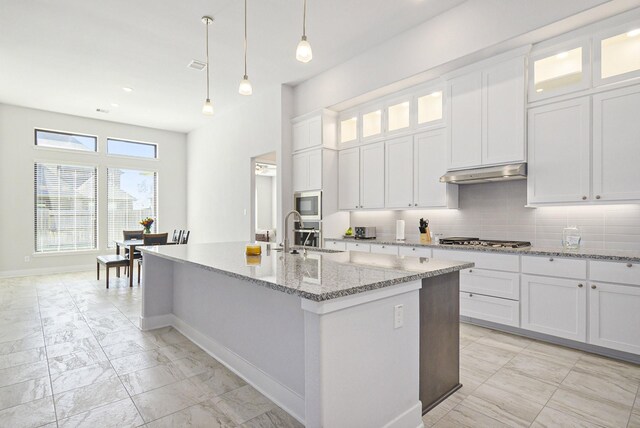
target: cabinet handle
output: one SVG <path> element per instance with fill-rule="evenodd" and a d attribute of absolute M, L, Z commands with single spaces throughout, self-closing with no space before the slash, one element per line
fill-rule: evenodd
<path fill-rule="evenodd" d="M 554 261 L 554 258 L 549 258 L 549 261 L 552 262 Z"/>
<path fill-rule="evenodd" d="M 587 196 L 582 196 L 582 200 L 586 200 L 587 198 Z"/>
<path fill-rule="evenodd" d="M 384 244 L 381 248 L 385 248 Z"/>
<path fill-rule="evenodd" d="M 592 290 L 593 289 L 596 289 L 597 288 L 596 285 L 591 285 Z"/>
<path fill-rule="evenodd" d="M 601 196 L 600 195 L 596 195 L 596 199 L 601 199 Z"/>
<path fill-rule="evenodd" d="M 578 288 L 583 288 L 583 284 L 578 284 Z"/>
<path fill-rule="evenodd" d="M 413 205 L 417 207 L 419 205 L 416 203 Z"/>
<path fill-rule="evenodd" d="M 472 273 L 474 271 L 471 269 L 469 269 L 469 273 Z"/>
<path fill-rule="evenodd" d="M 407 205 L 410 207 L 413 205 L 410 203 Z"/>
<path fill-rule="evenodd" d="M 633 265 L 631 263 L 627 263 L 626 266 L 626 267 L 631 268 Z"/>
<path fill-rule="evenodd" d="M 470 292 L 469 297 L 473 297 L 473 294 L 471 293 Z"/>

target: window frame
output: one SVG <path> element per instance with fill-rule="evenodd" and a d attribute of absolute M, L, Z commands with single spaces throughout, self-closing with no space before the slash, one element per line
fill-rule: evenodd
<path fill-rule="evenodd" d="M 33 216 L 32 222 L 34 229 L 33 244 L 34 244 L 32 256 L 41 257 L 77 254 L 94 254 L 100 251 L 100 191 L 99 187 L 100 179 L 100 169 L 99 165 L 92 163 L 69 161 L 61 161 L 58 159 L 33 159 Z M 47 165 L 73 167 L 78 167 L 91 168 L 94 170 L 95 188 L 94 193 L 95 197 L 94 201 L 95 207 L 95 218 L 93 228 L 95 238 L 94 242 L 95 244 L 93 248 L 74 250 L 46 251 L 38 251 L 37 218 L 37 194 L 36 169 L 38 164 Z"/>
<path fill-rule="evenodd" d="M 105 153 L 107 157 L 114 158 L 130 159 L 146 161 L 158 161 L 160 156 L 158 144 L 149 142 L 136 140 L 113 137 L 106 137 L 105 142 Z M 115 154 L 109 153 L 109 141 L 111 140 L 128 143 L 139 144 L 153 146 L 155 149 L 155 157 L 151 158 L 147 157 L 143 157 L 131 155 Z"/>
<path fill-rule="evenodd" d="M 128 165 L 108 164 L 104 166 L 105 170 L 105 187 L 104 191 L 105 197 L 105 205 L 104 209 L 106 213 L 106 228 L 105 232 L 106 238 L 106 249 L 110 250 L 116 247 L 114 243 L 112 246 L 112 242 L 109 237 L 109 170 L 117 169 L 122 170 L 129 170 L 141 172 L 152 173 L 155 175 L 155 186 L 154 193 L 155 197 L 154 218 L 154 226 L 157 232 L 159 228 L 160 222 L 160 218 L 158 214 L 160 204 L 159 202 L 160 198 L 159 191 L 159 173 L 157 169 L 152 169 L 140 168 Z M 114 157 L 120 157 L 129 159 L 132 157 L 114 155 Z M 133 157 L 135 159 L 143 159 L 152 160 L 152 159 Z"/>
<path fill-rule="evenodd" d="M 66 131 L 55 130 L 46 128 L 34 128 L 34 144 L 33 146 L 35 150 L 41 150 L 57 152 L 70 153 L 78 153 L 90 155 L 94 155 L 94 156 L 99 154 L 99 139 L 98 135 L 87 134 L 83 133 Z M 39 145 L 37 144 L 38 138 L 38 132 L 46 132 L 64 135 L 86 137 L 93 138 L 95 141 L 95 150 L 80 150 L 58 147 L 54 147 Z"/>

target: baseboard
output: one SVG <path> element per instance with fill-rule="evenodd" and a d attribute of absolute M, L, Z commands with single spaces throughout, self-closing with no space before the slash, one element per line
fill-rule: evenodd
<path fill-rule="evenodd" d="M 385 428 L 422 428 L 424 425 L 422 421 L 422 404 L 419 400 L 416 404 L 383 426 Z"/>
<path fill-rule="evenodd" d="M 37 268 L 20 270 L 6 271 L 0 271 L 0 278 L 24 277 L 27 276 L 43 275 L 89 271 L 95 271 L 95 264 L 90 264 L 86 265 L 60 266 L 45 268 Z"/>
<path fill-rule="evenodd" d="M 149 330 L 156 329 L 169 326 L 174 326 L 176 317 L 172 314 L 171 314 L 157 316 L 147 317 L 140 316 L 140 328 L 143 330 Z"/>
<path fill-rule="evenodd" d="M 141 328 L 145 330 L 164 327 L 171 325 L 197 345 L 268 398 L 275 403 L 304 425 L 305 406 L 304 397 L 293 391 L 242 357 L 218 342 L 208 337 L 184 321 L 172 314 L 141 318 Z"/>

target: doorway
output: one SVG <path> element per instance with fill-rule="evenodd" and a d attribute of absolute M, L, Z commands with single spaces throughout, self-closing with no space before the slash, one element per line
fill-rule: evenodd
<path fill-rule="evenodd" d="M 277 175 L 276 152 L 271 152 L 254 158 L 254 173 L 255 177 L 254 184 L 254 201 L 253 224 L 255 232 L 255 241 L 276 242 L 277 202 Z"/>

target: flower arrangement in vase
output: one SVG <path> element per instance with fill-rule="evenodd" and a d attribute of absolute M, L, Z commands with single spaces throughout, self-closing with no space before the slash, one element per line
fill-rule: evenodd
<path fill-rule="evenodd" d="M 143 233 L 147 234 L 151 233 L 151 228 L 154 222 L 154 219 L 150 217 L 146 217 L 148 218 L 145 218 L 139 222 L 143 227 L 144 229 Z"/>

